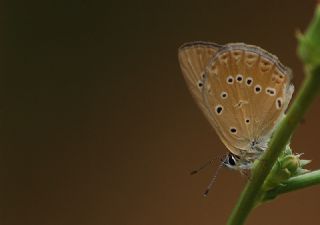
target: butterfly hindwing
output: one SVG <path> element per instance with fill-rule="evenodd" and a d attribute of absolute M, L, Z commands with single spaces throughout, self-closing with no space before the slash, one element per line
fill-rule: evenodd
<path fill-rule="evenodd" d="M 276 57 L 258 47 L 239 43 L 226 45 L 218 51 L 208 64 L 206 68 L 203 97 L 206 105 L 215 122 L 213 125 L 215 129 L 222 141 L 231 152 L 240 156 L 243 152 L 248 153 L 256 153 L 250 147 L 254 141 L 260 143 L 260 147 L 264 149 L 273 129 L 278 121 L 282 116 L 291 98 L 293 88 L 290 84 L 290 70 L 283 66 Z"/>

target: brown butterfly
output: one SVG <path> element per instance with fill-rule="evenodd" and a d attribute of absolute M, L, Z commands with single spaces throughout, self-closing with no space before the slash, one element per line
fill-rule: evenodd
<path fill-rule="evenodd" d="M 253 162 L 267 149 L 269 140 L 276 125 L 282 118 L 292 96 L 295 87 L 290 83 L 292 77 L 290 69 L 281 64 L 277 57 L 264 50 L 259 47 L 242 43 L 233 43 L 222 45 L 206 42 L 190 42 L 182 45 L 179 49 L 178 55 L 181 69 L 187 84 L 192 94 L 198 105 L 218 135 L 229 151 L 229 153 L 223 161 L 223 164 L 229 168 L 242 171 L 243 170 L 251 169 Z"/>

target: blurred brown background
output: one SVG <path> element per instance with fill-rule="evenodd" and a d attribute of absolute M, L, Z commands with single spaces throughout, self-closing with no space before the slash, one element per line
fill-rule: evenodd
<path fill-rule="evenodd" d="M 189 1 L 89 1 L 83 0 L 51 1 L 2 1 L 0 9 L 1 44 L 0 59 L 1 64 L 0 89 L 0 225 L 127 225 L 131 224 L 148 225 L 203 225 L 224 224 L 247 179 L 234 171 L 222 170 L 214 187 L 208 198 L 203 198 L 202 194 L 215 168 L 211 167 L 196 176 L 189 176 L 189 172 L 211 158 L 224 154 L 226 150 L 192 99 L 182 78 L 177 59 L 177 49 L 184 41 L 205 40 L 219 43 L 242 42 L 258 45 L 277 55 L 284 64 L 292 68 L 295 76 L 294 83 L 298 89 L 303 77 L 302 66 L 295 53 L 296 41 L 294 34 L 298 28 L 304 30 L 313 15 L 315 1 L 235 1 L 231 0 Z M 282 196 L 274 202 L 255 209 L 247 224 L 316 224 L 320 219 L 319 208 L 320 186 Z M 305 152 L 304 157 L 314 161 L 309 168 L 320 168 L 319 137 L 320 98 L 306 117 L 293 139 L 292 146 L 296 152 Z"/>

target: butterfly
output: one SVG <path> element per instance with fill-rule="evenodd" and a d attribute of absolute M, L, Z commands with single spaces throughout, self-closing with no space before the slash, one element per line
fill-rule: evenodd
<path fill-rule="evenodd" d="M 181 69 L 188 87 L 193 97 L 207 119 L 214 129 L 221 140 L 229 151 L 222 163 L 228 168 L 241 171 L 251 169 L 254 162 L 268 148 L 268 143 L 277 124 L 282 119 L 290 101 L 295 87 L 291 84 L 292 74 L 290 69 L 281 64 L 277 57 L 264 50 L 257 46 L 240 43 L 230 43 L 225 45 L 221 45 L 214 43 L 197 41 L 183 44 L 178 51 L 178 56 Z"/>

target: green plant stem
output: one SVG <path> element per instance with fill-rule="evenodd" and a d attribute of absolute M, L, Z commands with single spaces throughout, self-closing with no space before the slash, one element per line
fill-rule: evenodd
<path fill-rule="evenodd" d="M 269 145 L 269 149 L 264 153 L 254 169 L 252 175 L 252 180 L 248 182 L 237 203 L 231 214 L 227 223 L 229 225 L 239 225 L 243 224 L 252 209 L 255 205 L 258 197 L 261 195 L 260 191 L 264 181 L 268 175 L 281 152 L 282 152 L 288 143 L 295 129 L 303 118 L 305 113 L 317 95 L 320 85 L 320 66 L 316 66 L 311 71 L 307 71 L 307 75 L 295 100 L 289 110 L 286 117 L 281 121 L 274 133 Z"/>
<path fill-rule="evenodd" d="M 266 193 L 261 190 L 265 180 L 269 174 L 277 159 L 288 143 L 294 131 L 304 116 L 304 115 L 317 95 L 320 88 L 320 46 L 319 42 L 320 38 L 320 4 L 318 4 L 315 13 L 314 17 L 309 26 L 305 35 L 300 34 L 298 37 L 299 41 L 298 49 L 298 53 L 305 65 L 306 77 L 296 98 L 289 110 L 286 117 L 281 122 L 275 131 L 271 140 L 267 151 L 262 155 L 261 159 L 257 162 L 252 171 L 252 179 L 247 184 L 230 216 L 227 225 L 242 225 L 251 211 L 262 199 L 262 198 Z M 304 182 L 308 182 L 305 179 Z"/>
<path fill-rule="evenodd" d="M 320 184 L 320 170 L 316 170 L 305 174 L 294 177 L 291 178 L 286 181 L 283 186 L 279 186 L 279 187 L 266 193 L 265 192 L 264 199 L 262 200 L 267 200 L 272 199 L 281 194 L 282 194 L 294 191 L 300 189 L 312 186 L 318 184 Z"/>

